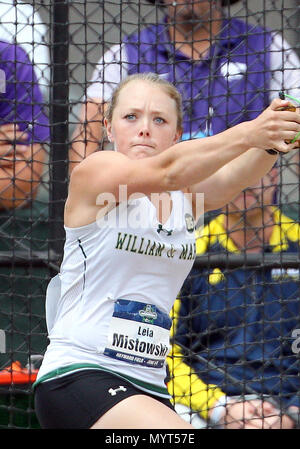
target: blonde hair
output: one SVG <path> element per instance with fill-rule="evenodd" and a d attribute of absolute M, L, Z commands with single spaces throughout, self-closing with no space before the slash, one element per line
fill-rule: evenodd
<path fill-rule="evenodd" d="M 111 123 L 115 107 L 116 107 L 120 93 L 125 86 L 131 82 L 138 81 L 142 80 L 153 84 L 161 87 L 169 97 L 175 101 L 177 116 L 177 131 L 182 132 L 182 122 L 183 118 L 182 111 L 182 100 L 181 95 L 174 85 L 162 78 L 158 75 L 151 72 L 145 73 L 139 73 L 130 75 L 120 82 L 113 92 L 112 96 L 105 113 L 105 117 L 108 122 Z"/>

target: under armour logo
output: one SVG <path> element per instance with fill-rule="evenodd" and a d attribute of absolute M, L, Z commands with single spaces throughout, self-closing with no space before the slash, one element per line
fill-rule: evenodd
<path fill-rule="evenodd" d="M 118 393 L 116 392 L 122 391 L 124 392 L 128 390 L 123 386 L 120 386 L 116 389 L 111 388 L 107 391 L 112 395 L 110 396 L 114 396 Z"/>
<path fill-rule="evenodd" d="M 171 235 L 173 231 L 171 230 L 164 229 L 161 224 L 159 224 L 157 230 L 158 233 L 162 232 L 161 231 L 166 233 L 168 237 L 169 236 Z"/>

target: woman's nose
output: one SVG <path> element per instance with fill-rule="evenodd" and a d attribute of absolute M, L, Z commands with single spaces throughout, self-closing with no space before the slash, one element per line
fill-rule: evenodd
<path fill-rule="evenodd" d="M 150 129 L 148 121 L 144 121 L 141 126 L 140 130 L 139 131 L 139 136 L 149 136 L 150 134 Z"/>

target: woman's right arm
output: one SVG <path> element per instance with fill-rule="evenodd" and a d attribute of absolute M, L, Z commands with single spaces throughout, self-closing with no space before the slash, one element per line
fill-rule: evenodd
<path fill-rule="evenodd" d="M 83 161 L 73 170 L 70 186 L 70 195 L 78 200 L 95 205 L 97 197 L 103 193 L 111 193 L 119 203 L 119 185 L 125 185 L 127 197 L 137 192 L 147 195 L 175 190 L 179 190 L 200 182 L 210 177 L 221 168 L 253 147 L 264 149 L 273 148 L 286 153 L 294 146 L 286 144 L 284 140 L 291 140 L 300 129 L 300 114 L 287 111 L 275 111 L 278 107 L 286 105 L 288 102 L 277 99 L 263 113 L 254 120 L 245 122 L 214 136 L 181 142 L 172 146 L 158 155 L 152 157 L 134 160 L 120 153 L 111 151 L 94 153 Z M 237 176 L 243 177 L 242 170 Z"/>

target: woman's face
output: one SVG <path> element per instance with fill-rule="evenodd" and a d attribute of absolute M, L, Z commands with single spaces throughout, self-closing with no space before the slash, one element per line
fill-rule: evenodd
<path fill-rule="evenodd" d="M 117 103 L 114 110 L 111 123 L 105 121 L 105 124 L 109 140 L 114 143 L 115 149 L 133 159 L 148 157 L 158 154 L 176 143 L 181 136 L 177 129 L 177 118 L 176 103 L 164 90 L 161 86 L 142 80 L 136 80 L 130 82 L 120 91 Z"/>

